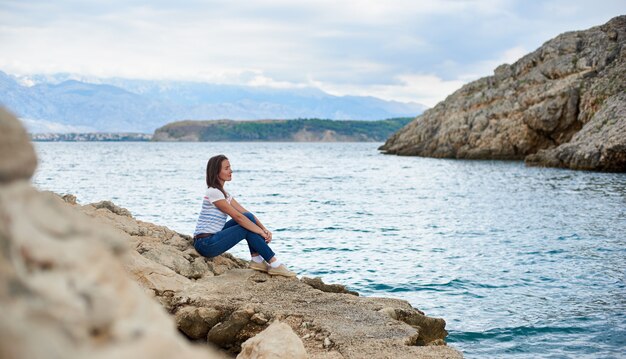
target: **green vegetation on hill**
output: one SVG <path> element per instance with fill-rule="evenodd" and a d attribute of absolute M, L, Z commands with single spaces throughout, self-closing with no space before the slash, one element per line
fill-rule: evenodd
<path fill-rule="evenodd" d="M 317 141 L 383 141 L 395 132 L 410 122 L 413 118 L 396 118 L 378 121 L 336 120 L 316 119 L 274 120 L 242 121 L 225 120 L 213 121 L 183 121 L 171 123 L 156 130 L 152 140 L 159 141 L 306 141 L 310 142 Z"/>

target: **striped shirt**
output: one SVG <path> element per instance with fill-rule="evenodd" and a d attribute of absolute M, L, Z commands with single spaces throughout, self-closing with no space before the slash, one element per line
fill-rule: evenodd
<path fill-rule="evenodd" d="M 224 226 L 227 219 L 227 215 L 218 209 L 212 202 L 225 199 L 223 194 L 218 188 L 209 187 L 206 191 L 202 204 L 202 208 L 197 223 L 196 228 L 194 232 L 194 236 L 203 233 L 218 233 Z M 229 193 L 226 199 L 229 204 L 233 198 Z"/>

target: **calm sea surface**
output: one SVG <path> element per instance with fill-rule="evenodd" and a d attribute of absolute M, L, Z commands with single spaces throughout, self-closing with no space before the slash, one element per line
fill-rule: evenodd
<path fill-rule="evenodd" d="M 75 194 L 82 204 L 108 199 L 130 210 L 136 218 L 164 225 L 183 233 L 192 234 L 201 205 L 206 162 L 210 156 L 224 152 L 230 159 L 235 172 L 225 188 L 274 232 L 273 250 L 293 269 L 303 276 L 320 276 L 327 282 L 344 284 L 366 296 L 400 297 L 430 315 L 446 318 L 450 344 L 462 350 L 466 357 L 622 358 L 626 356 L 626 175 L 525 167 L 522 162 L 467 161 L 379 155 L 376 143 L 91 143 L 35 143 L 41 163 L 33 181 L 37 188 Z M 230 251 L 246 259 L 245 241 Z"/>

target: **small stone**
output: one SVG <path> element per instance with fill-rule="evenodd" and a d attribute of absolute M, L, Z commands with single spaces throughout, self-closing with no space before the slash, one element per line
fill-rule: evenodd
<path fill-rule="evenodd" d="M 244 342 L 241 347 L 241 351 L 236 359 L 268 358 L 279 359 L 302 359 L 307 358 L 306 350 L 302 342 L 289 325 L 275 321 L 262 332 Z"/>
<path fill-rule="evenodd" d="M 319 333 L 315 335 L 315 340 L 320 341 L 324 339 L 324 335 L 323 333 Z"/>
<path fill-rule="evenodd" d="M 108 210 L 118 215 L 133 218 L 131 213 L 127 209 L 120 207 L 116 205 L 110 201 L 102 201 L 92 204 L 95 208 L 99 209 L 103 208 Z M 145 228 L 140 228 L 140 234 L 147 235 L 150 233 L 141 233 L 147 231 Z"/>
<path fill-rule="evenodd" d="M 305 340 L 310 338 L 313 336 L 309 333 L 306 334 L 301 338 Z"/>
<path fill-rule="evenodd" d="M 223 314 L 221 311 L 215 308 L 207 308 L 201 307 L 203 308 L 198 308 L 197 312 L 200 318 L 210 327 L 212 327 L 216 325 L 220 320 Z"/>
<path fill-rule="evenodd" d="M 197 339 L 205 337 L 213 325 L 217 324 L 217 320 L 212 323 L 205 321 L 199 311 L 199 308 L 191 307 L 192 306 L 180 308 L 175 315 L 175 319 L 178 329 L 184 333 L 189 337 L 193 339 Z M 201 310 L 207 311 L 206 307 Z"/>
<path fill-rule="evenodd" d="M 230 345 L 236 342 L 236 336 L 250 320 L 250 314 L 248 310 L 244 309 L 245 310 L 238 310 L 232 313 L 228 319 L 216 325 L 208 332 L 207 339 L 210 342 L 220 346 L 225 346 Z"/>
<path fill-rule="evenodd" d="M 62 198 L 65 202 L 70 204 L 75 205 L 77 204 L 77 199 L 75 195 L 69 194 L 65 194 L 67 195 L 63 195 Z"/>
<path fill-rule="evenodd" d="M 256 283 L 262 283 L 267 281 L 268 280 L 268 276 L 267 275 L 259 274 L 255 274 L 249 278 L 251 280 Z"/>
<path fill-rule="evenodd" d="M 398 318 L 397 314 L 395 309 L 390 307 L 385 307 L 387 308 L 380 309 L 379 312 L 393 319 L 397 320 Z"/>
<path fill-rule="evenodd" d="M 255 323 L 255 324 L 262 325 L 267 323 L 268 321 L 268 320 L 264 315 L 263 313 L 256 313 L 251 317 L 251 321 Z"/>
<path fill-rule="evenodd" d="M 432 341 L 427 344 L 429 346 L 445 346 L 446 344 L 444 340 L 442 339 L 437 339 Z"/>
<path fill-rule="evenodd" d="M 341 293 L 350 294 L 355 296 L 359 296 L 358 292 L 348 290 L 345 285 L 335 284 L 326 284 L 318 277 L 314 278 L 302 277 L 301 280 L 302 282 L 307 284 L 316 289 L 320 290 L 324 292 L 335 293 Z"/>
<path fill-rule="evenodd" d="M 323 347 L 327 349 L 331 348 L 332 347 L 334 343 L 327 337 L 325 339 L 324 337 Z"/>
<path fill-rule="evenodd" d="M 410 346 L 417 346 L 419 342 L 419 331 L 409 337 L 405 340 L 405 345 Z"/>

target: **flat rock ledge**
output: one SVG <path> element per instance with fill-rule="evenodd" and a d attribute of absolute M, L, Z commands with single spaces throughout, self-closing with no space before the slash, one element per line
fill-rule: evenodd
<path fill-rule="evenodd" d="M 260 333 L 276 320 L 289 325 L 302 341 L 310 358 L 460 358 L 461 353 L 445 344 L 446 332 L 444 319 L 428 317 L 402 299 L 362 297 L 342 285 L 325 283 L 319 278 L 292 278 L 274 277 L 246 268 L 248 262 L 226 254 L 210 259 L 200 256 L 192 246 L 190 237 L 160 226 L 134 219 L 128 211 L 109 202 L 103 202 L 81 206 L 75 203 L 75 198 L 64 196 L 70 205 L 100 223 L 114 230 L 133 250 L 128 251 L 123 262 L 130 275 L 175 318 L 178 329 L 193 341 L 211 343 L 233 355 L 240 352 L 242 343 Z"/>

